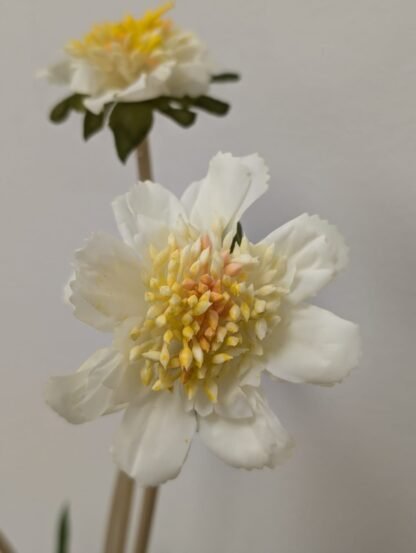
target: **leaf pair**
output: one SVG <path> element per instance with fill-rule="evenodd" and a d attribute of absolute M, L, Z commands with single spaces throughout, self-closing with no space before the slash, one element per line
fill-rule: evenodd
<path fill-rule="evenodd" d="M 81 113 L 85 111 L 85 108 L 83 104 L 83 100 L 86 96 L 79 94 L 73 94 L 60 102 L 51 110 L 50 115 L 50 120 L 55 123 L 61 123 L 66 120 L 72 111 L 81 112 Z"/>
<path fill-rule="evenodd" d="M 179 125 L 186 128 L 191 126 L 195 123 L 197 116 L 196 110 L 201 110 L 217 116 L 223 116 L 228 113 L 230 105 L 222 101 L 205 95 L 197 97 L 186 96 L 181 98 L 162 96 L 155 99 L 141 102 L 111 103 L 107 104 L 102 112 L 97 115 L 87 110 L 83 103 L 85 95 L 73 94 L 63 100 L 54 107 L 50 114 L 51 121 L 55 123 L 63 123 L 73 111 L 84 113 L 83 126 L 83 136 L 86 141 L 103 128 L 109 114 L 108 123 L 113 133 L 118 156 L 123 163 L 145 138 L 152 128 L 155 110 L 174 121 Z M 238 80 L 239 76 L 234 73 L 225 73 L 212 76 L 211 82 L 232 82 Z"/>
<path fill-rule="evenodd" d="M 181 126 L 187 128 L 195 123 L 197 116 L 194 110 L 199 109 L 218 116 L 222 116 L 229 112 L 229 104 L 207 96 L 202 96 L 195 98 L 188 97 L 178 98 L 164 96 L 153 100 L 135 103 L 118 103 L 111 112 L 109 120 L 109 125 L 114 135 L 116 150 L 121 161 L 125 162 L 130 154 L 146 137 L 153 125 L 153 114 L 155 110 L 168 117 Z"/>

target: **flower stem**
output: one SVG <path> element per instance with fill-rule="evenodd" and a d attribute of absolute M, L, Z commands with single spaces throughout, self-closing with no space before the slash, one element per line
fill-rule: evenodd
<path fill-rule="evenodd" d="M 108 522 L 104 553 L 123 553 L 125 547 L 127 536 L 134 486 L 134 480 L 129 477 L 123 472 L 119 470 L 114 489 L 109 520 Z"/>
<path fill-rule="evenodd" d="M 150 152 L 150 147 L 148 139 L 145 139 L 138 147 L 137 151 L 137 155 L 138 171 L 139 180 L 143 182 L 147 180 L 152 180 L 152 170 Z"/>
<path fill-rule="evenodd" d="M 128 532 L 128 528 L 131 510 L 133 494 L 135 485 L 134 480 L 129 477 L 123 472 L 119 471 L 115 484 L 107 530 L 104 553 L 124 553 Z M 135 553 L 146 553 L 150 535 L 158 489 L 157 487 L 149 487 L 144 489 L 141 512 L 141 517 L 137 535 Z M 137 162 L 139 181 L 152 180 L 152 172 L 149 143 L 146 138 L 139 146 L 137 150 Z"/>
<path fill-rule="evenodd" d="M 158 492 L 158 487 L 148 487 L 144 489 L 141 509 L 140 522 L 135 547 L 135 553 L 146 553 L 151 531 L 152 524 Z M 146 138 L 139 146 L 137 150 L 138 173 L 140 181 L 153 180 L 149 141 Z"/>
<path fill-rule="evenodd" d="M 142 502 L 140 523 L 134 552 L 137 553 L 146 553 L 152 526 L 153 519 L 158 492 L 158 487 L 148 487 L 144 489 Z"/>
<path fill-rule="evenodd" d="M 14 550 L 10 544 L 6 539 L 4 535 L 0 532 L 0 553 L 14 553 Z"/>

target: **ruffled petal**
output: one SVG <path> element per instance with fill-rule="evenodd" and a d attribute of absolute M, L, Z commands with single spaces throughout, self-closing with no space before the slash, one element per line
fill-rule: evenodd
<path fill-rule="evenodd" d="M 249 394 L 250 400 L 254 415 L 249 418 L 230 419 L 222 417 L 217 414 L 213 414 L 205 418 L 198 418 L 200 436 L 209 449 L 224 461 L 233 467 L 251 469 L 267 466 L 273 468 L 287 457 L 292 445 L 291 439 L 267 404 L 265 400 L 257 391 L 251 390 Z"/>
<path fill-rule="evenodd" d="M 360 352 L 360 342 L 358 326 L 337 316 L 330 312 L 315 306 L 303 306 L 297 306 L 290 310 L 265 344 L 265 357 L 267 364 L 267 370 L 274 376 L 288 381 L 297 383 L 304 382 L 325 385 L 330 385 L 342 381 L 358 363 Z"/>
<path fill-rule="evenodd" d="M 46 78 L 50 84 L 61 85 L 66 85 L 70 83 L 71 77 L 71 63 L 69 59 L 63 59 L 49 66 L 45 69 L 38 72 L 36 77 L 42 78 Z"/>
<path fill-rule="evenodd" d="M 123 385 L 124 372 L 126 368 L 121 354 L 110 348 L 106 348 L 97 351 L 73 374 L 66 376 L 58 376 L 50 378 L 47 384 L 45 392 L 45 399 L 49 406 L 70 423 L 77 424 L 93 420 L 102 415 L 116 410 L 123 405 L 123 399 L 119 392 L 119 388 Z"/>
<path fill-rule="evenodd" d="M 334 226 L 314 215 L 303 214 L 277 229 L 264 239 L 263 243 L 269 244 L 275 243 L 276 253 L 286 257 L 289 271 L 294 269 L 294 276 L 290 293 L 285 299 L 295 304 L 315 295 L 324 286 L 333 279 L 338 272 L 345 267 L 348 261 L 348 249 L 343 238 Z"/>
<path fill-rule="evenodd" d="M 84 102 L 85 107 L 90 111 L 96 114 L 100 113 L 106 104 L 112 102 L 139 102 L 152 99 L 158 97 L 167 93 L 166 82 L 169 78 L 171 74 L 174 62 L 169 61 L 159 66 L 149 73 L 142 73 L 138 79 L 126 88 L 122 89 L 115 89 L 107 91 L 102 94 L 88 98 Z"/>
<path fill-rule="evenodd" d="M 188 207 L 189 219 L 192 224 L 204 231 L 209 231 L 213 222 L 219 219 L 226 226 L 231 227 L 237 223 L 246 209 L 263 194 L 267 191 L 269 177 L 267 167 L 262 159 L 256 154 L 241 158 L 234 157 L 230 154 L 219 153 L 211 160 L 207 177 L 200 182 L 191 185 L 191 190 L 184 192 L 184 202 Z"/>
<path fill-rule="evenodd" d="M 86 109 L 92 113 L 97 115 L 101 113 L 106 105 L 114 102 L 116 98 L 119 91 L 118 89 L 111 89 L 101 94 L 90 96 L 84 99 L 83 103 Z"/>
<path fill-rule="evenodd" d="M 248 418 L 253 416 L 253 411 L 250 402 L 249 396 L 242 386 L 241 376 L 237 377 L 235 374 L 229 373 L 224 375 L 218 382 L 218 395 L 217 402 L 214 406 L 215 412 L 220 416 L 227 418 Z M 245 373 L 242 379 L 246 379 L 247 375 L 251 370 L 244 371 L 243 365 L 241 364 L 239 372 L 240 376 L 242 370 Z"/>
<path fill-rule="evenodd" d="M 143 486 L 156 486 L 178 475 L 187 455 L 191 441 L 196 429 L 196 418 L 194 412 L 186 412 L 183 398 L 177 389 L 172 392 L 152 392 L 144 400 L 132 404 L 128 407 L 116 437 L 113 451 L 115 460 L 119 467 Z"/>
<path fill-rule="evenodd" d="M 202 186 L 203 181 L 197 181 L 190 184 L 185 190 L 180 200 L 188 216 L 191 212 L 192 208 L 195 203 L 198 196 L 200 192 L 201 184 Z"/>
<path fill-rule="evenodd" d="M 101 78 L 100 77 L 100 72 L 91 65 L 83 60 L 77 60 L 76 62 L 72 62 L 72 69 L 70 87 L 72 91 L 80 94 L 95 95 L 100 89 Z"/>
<path fill-rule="evenodd" d="M 75 255 L 75 269 L 74 276 L 66 288 L 65 296 L 74 308 L 74 314 L 82 321 L 100 330 L 111 330 L 117 324 L 129 317 L 142 313 L 144 308 L 144 290 L 140 279 L 141 271 L 141 264 L 134 251 L 122 242 L 109 235 L 101 234 L 94 234 L 85 247 L 77 251 Z"/>
<path fill-rule="evenodd" d="M 218 401 L 215 405 L 215 411 L 219 416 L 234 419 L 238 419 L 250 417 L 254 414 L 247 396 L 243 389 L 239 386 L 231 386 L 226 389 L 220 389 L 219 394 Z"/>
<path fill-rule="evenodd" d="M 165 242 L 170 229 L 175 227 L 180 217 L 186 218 L 185 210 L 176 196 L 168 190 L 159 184 L 148 181 L 138 183 L 127 193 L 116 198 L 112 204 L 115 217 L 119 231 L 125 242 L 141 253 L 137 248 L 138 243 L 137 236 L 141 244 L 145 243 L 157 246 L 157 242 Z"/>
<path fill-rule="evenodd" d="M 167 83 L 170 95 L 176 97 L 181 97 L 186 96 L 197 97 L 206 94 L 209 88 L 211 77 L 210 73 L 206 64 L 198 61 L 193 61 L 191 62 L 179 63 L 175 66 Z"/>

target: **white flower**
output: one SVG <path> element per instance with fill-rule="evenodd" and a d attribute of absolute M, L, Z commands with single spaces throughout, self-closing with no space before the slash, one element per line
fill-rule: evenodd
<path fill-rule="evenodd" d="M 246 209 L 267 190 L 268 172 L 262 159 L 256 155 L 240 158 L 220 153 L 211 160 L 207 177 L 191 185 L 180 200 L 162 186 L 151 182 L 139 183 L 130 192 L 114 200 L 113 209 L 123 242 L 104 234 L 94 235 L 76 255 L 75 271 L 67 289 L 67 296 L 78 318 L 96 329 L 113 332 L 113 345 L 95 353 L 74 375 L 55 377 L 48 383 L 46 401 L 71 423 L 82 423 L 118 409 L 125 409 L 124 418 L 115 440 L 114 457 L 119 466 L 143 485 L 155 485 L 177 476 L 185 459 L 193 436 L 197 432 L 209 449 L 230 465 L 249 469 L 275 466 L 286 456 L 292 441 L 267 404 L 260 387 L 260 375 L 265 370 L 282 380 L 328 385 L 341 381 L 357 363 L 359 342 L 357 326 L 325 310 L 304 303 L 332 279 L 347 262 L 347 248 L 336 229 L 316 216 L 302 215 L 278 229 L 255 245 L 244 236 L 240 245 L 233 243 L 237 223 Z"/>
<path fill-rule="evenodd" d="M 160 8 L 147 11 L 141 19 L 135 19 L 131 16 L 127 16 L 120 22 L 95 25 L 83 39 L 71 41 L 66 48 L 66 58 L 48 68 L 43 74 L 51 83 L 67 85 L 73 93 L 78 93 L 88 96 L 84 101 L 86 109 L 97 114 L 101 112 L 107 102 L 137 102 L 152 99 L 164 95 L 179 97 L 187 96 L 195 97 L 205 94 L 208 90 L 212 72 L 212 67 L 205 48 L 195 34 L 181 30 L 162 16 L 174 5 L 170 2 Z"/>

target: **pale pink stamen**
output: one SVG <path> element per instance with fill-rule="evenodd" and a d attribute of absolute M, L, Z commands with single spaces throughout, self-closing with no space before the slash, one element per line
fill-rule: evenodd
<path fill-rule="evenodd" d="M 221 252 L 221 256 L 224 262 L 224 264 L 226 264 L 228 263 L 230 259 L 230 255 L 228 251 L 225 250 Z"/>
<path fill-rule="evenodd" d="M 225 274 L 230 276 L 234 276 L 238 274 L 241 270 L 243 266 L 241 263 L 234 263 L 232 262 L 225 266 L 224 271 Z"/>
<path fill-rule="evenodd" d="M 212 243 L 210 237 L 206 234 L 202 236 L 201 241 L 201 245 L 203 250 L 207 248 L 212 246 Z"/>

